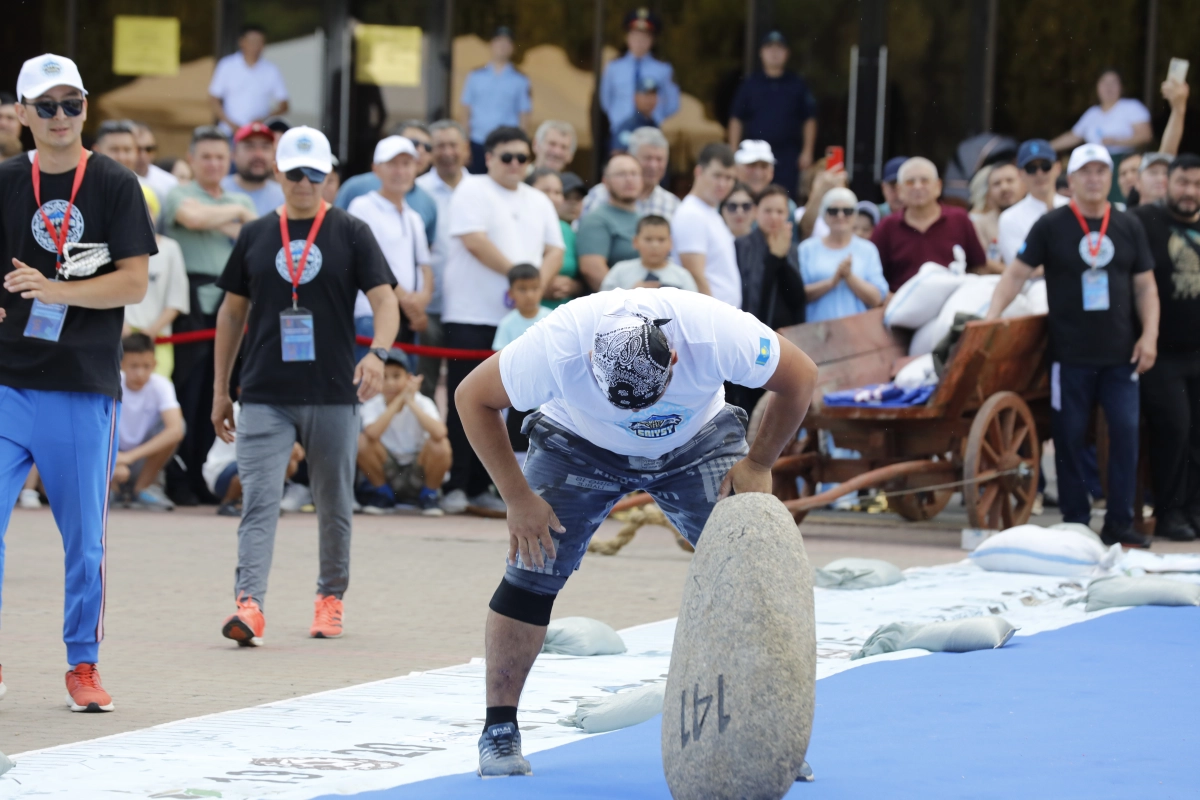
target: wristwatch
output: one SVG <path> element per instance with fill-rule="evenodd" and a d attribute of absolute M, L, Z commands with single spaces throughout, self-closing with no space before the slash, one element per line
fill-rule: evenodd
<path fill-rule="evenodd" d="M 386 364 L 389 360 L 390 352 L 387 348 L 378 347 L 380 348 L 372 348 L 368 351 Z"/>

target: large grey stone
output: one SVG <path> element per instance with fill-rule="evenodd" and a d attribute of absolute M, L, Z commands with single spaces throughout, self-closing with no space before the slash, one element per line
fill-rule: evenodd
<path fill-rule="evenodd" d="M 784 505 L 771 494 L 738 494 L 717 504 L 704 529 L 688 574 L 674 641 L 663 712 L 662 745 L 665 777 L 675 800 L 780 800 L 799 776 L 809 741 L 813 717 L 816 653 L 812 573 L 799 530 Z"/>

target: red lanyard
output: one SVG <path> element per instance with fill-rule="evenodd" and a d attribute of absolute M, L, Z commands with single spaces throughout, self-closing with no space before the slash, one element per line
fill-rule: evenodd
<path fill-rule="evenodd" d="M 326 204 L 322 201 L 311 227 L 298 264 L 294 263 L 291 250 L 289 233 L 287 225 L 286 207 L 281 207 L 279 211 L 281 236 L 289 274 L 293 287 L 292 295 L 293 307 L 297 307 L 298 299 L 298 287 L 300 283 L 309 253 L 324 219 L 326 211 Z"/>
<path fill-rule="evenodd" d="M 84 176 L 87 162 L 90 152 L 84 149 L 76 168 L 70 198 L 67 204 L 61 226 L 61 236 L 56 233 L 53 223 L 43 207 L 40 195 L 40 171 L 38 154 L 35 152 L 32 162 L 32 181 L 35 198 L 47 232 L 54 244 L 58 255 L 57 262 L 60 266 L 64 259 L 64 250 L 68 240 L 70 223 L 74 202 Z"/>
<path fill-rule="evenodd" d="M 1092 232 L 1074 200 L 1070 200 L 1070 206 L 1085 235 L 1092 268 L 1096 268 L 1096 261 L 1102 246 L 1110 220 L 1111 204 L 1106 202 L 1105 210 L 1102 220 L 1099 234 L 1093 247 L 1090 236 Z"/>

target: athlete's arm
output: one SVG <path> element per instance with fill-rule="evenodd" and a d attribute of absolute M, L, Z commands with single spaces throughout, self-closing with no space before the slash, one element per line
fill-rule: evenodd
<path fill-rule="evenodd" d="M 512 406 L 501 378 L 499 362 L 500 354 L 496 353 L 473 370 L 458 387 L 454 399 L 466 434 L 472 447 L 491 476 L 508 509 L 507 519 L 510 532 L 509 563 L 513 563 L 519 550 L 523 563 L 543 567 L 542 547 L 550 558 L 555 558 L 555 546 L 549 532 L 551 528 L 560 533 L 566 532 L 548 503 L 532 491 L 524 477 L 513 451 L 501 411 Z"/>
<path fill-rule="evenodd" d="M 13 257 L 12 261 L 14 269 L 5 276 L 4 289 L 12 293 L 19 293 L 23 299 L 35 299 L 47 304 L 65 304 L 78 307 L 102 310 L 135 305 L 144 299 L 148 284 L 148 255 L 140 255 L 114 261 L 115 270 L 111 273 L 84 281 L 57 281 L 46 277 L 39 271 Z"/>
<path fill-rule="evenodd" d="M 213 408 L 211 417 L 216 434 L 221 440 L 231 444 L 234 440 L 235 426 L 232 400 L 229 389 L 231 373 L 241 342 L 251 306 L 250 298 L 227 291 L 218 311 L 214 359 L 215 374 Z"/>
<path fill-rule="evenodd" d="M 809 408 L 817 380 L 817 366 L 805 353 L 785 338 L 778 337 L 780 352 L 779 362 L 772 376 L 763 387 L 769 391 L 767 406 L 755 439 L 747 456 L 733 466 L 722 483 L 719 494 L 722 498 L 729 495 L 731 491 L 738 493 L 755 492 L 771 493 L 772 487 L 771 469 L 784 448 L 793 440 Z"/>

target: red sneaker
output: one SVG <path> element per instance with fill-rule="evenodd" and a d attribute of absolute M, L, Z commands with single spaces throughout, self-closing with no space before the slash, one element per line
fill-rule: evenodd
<path fill-rule="evenodd" d="M 263 644 L 263 635 L 265 628 L 265 618 L 257 602 L 248 598 L 239 597 L 237 603 L 238 609 L 235 614 L 226 619 L 222 629 L 222 635 L 226 638 L 234 640 L 242 647 L 255 647 Z"/>
<path fill-rule="evenodd" d="M 66 673 L 65 680 L 68 691 L 67 703 L 73 712 L 105 712 L 114 710 L 112 698 L 102 687 L 96 665 L 91 663 L 81 663 Z"/>
<path fill-rule="evenodd" d="M 342 636 L 343 632 L 342 618 L 343 614 L 343 604 L 341 600 L 333 596 L 326 596 L 318 595 L 315 604 L 314 621 L 309 635 L 314 638 L 338 638 Z"/>

